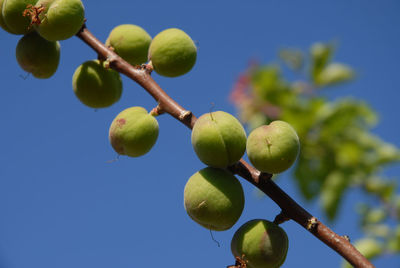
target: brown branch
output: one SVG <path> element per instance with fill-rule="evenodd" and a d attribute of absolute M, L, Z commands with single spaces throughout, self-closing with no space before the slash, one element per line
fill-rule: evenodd
<path fill-rule="evenodd" d="M 350 242 L 343 237 L 338 235 L 314 217 L 298 204 L 277 185 L 271 180 L 272 174 L 261 173 L 243 160 L 228 168 L 231 172 L 242 177 L 264 192 L 268 196 L 282 209 L 282 213 L 287 217 L 295 221 L 343 257 L 351 264 L 355 267 L 366 267 L 370 268 L 374 267 Z M 196 120 L 196 118 L 190 111 L 186 110 L 165 93 L 158 84 L 154 81 L 146 67 L 140 66 L 132 66 L 98 40 L 84 25 L 76 35 L 88 45 L 102 58 L 106 59 L 109 63 L 111 68 L 127 76 L 140 85 L 157 101 L 159 110 L 169 114 L 184 124 L 191 130 Z"/>

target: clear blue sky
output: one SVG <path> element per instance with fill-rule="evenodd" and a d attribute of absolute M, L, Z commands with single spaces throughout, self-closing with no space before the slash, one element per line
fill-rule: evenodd
<path fill-rule="evenodd" d="M 196 268 L 211 267 L 225 267 L 234 262 L 230 252 L 230 240 L 234 232 L 242 223 L 254 218 L 272 219 L 280 210 L 270 199 L 257 199 L 253 187 L 242 179 L 246 197 L 245 210 L 238 223 L 230 231 L 213 233 L 221 248 L 212 241 L 209 232 L 190 220 L 183 207 L 183 189 L 188 177 L 205 166 L 196 158 L 192 148 L 188 129 L 167 115 L 159 116 L 160 136 L 153 150 L 143 157 L 134 159 L 123 157 L 112 163 L 106 162 L 117 157 L 108 142 L 108 127 L 115 115 L 127 107 L 140 105 L 149 110 L 157 104 L 137 85 L 124 77 L 124 91 L 121 101 L 109 108 L 96 111 L 83 106 L 72 93 L 71 78 L 76 67 L 84 61 L 96 58 L 96 54 L 76 38 L 61 42 L 62 52 L 59 70 L 50 80 L 38 80 L 32 77 L 21 79 L 25 74 L 15 61 L 15 46 L 19 38 L 1 31 L 0 36 L 2 66 L 0 100 L 0 268 L 73 268 L 184 267 Z M 249 59 L 256 58 L 263 62 L 274 60 L 280 47 L 299 47 L 305 49 L 315 41 L 338 41 L 339 47 L 336 59 L 349 64 L 358 71 L 358 81 L 336 90 L 336 96 L 353 96 L 369 102 L 380 114 L 381 122 L 374 131 L 386 140 L 400 146 L 399 116 L 400 5 L 400 1 L 260 1 L 121 1 L 84 1 L 88 28 L 104 42 L 113 26 L 125 23 L 139 24 L 153 36 L 162 30 L 171 27 L 178 27 L 187 32 L 199 45 L 198 60 L 193 70 L 185 76 L 173 79 L 153 75 L 161 86 L 185 107 L 198 115 L 209 111 L 214 102 L 215 109 L 235 113 L 234 107 L 229 103 L 228 94 L 238 74 L 246 68 Z M 290 245 L 287 259 L 283 267 L 339 267 L 341 258 L 294 222 L 288 222 L 282 225 L 289 235 Z M 330 226 L 340 234 L 346 234 L 355 239 L 361 235 L 357 228 L 354 206 L 360 196 L 356 193 L 348 197 L 340 220 Z M 306 204 L 298 194 L 289 177 L 284 176 L 278 184 L 317 217 L 324 219 L 316 204 Z M 375 263 L 379 267 L 399 267 L 400 258 L 385 258 Z M 398 176 L 400 168 L 396 166 L 387 172 L 392 176 Z"/>

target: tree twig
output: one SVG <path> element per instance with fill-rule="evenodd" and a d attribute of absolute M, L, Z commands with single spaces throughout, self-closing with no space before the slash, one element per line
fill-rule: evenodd
<path fill-rule="evenodd" d="M 298 223 L 328 246 L 337 252 L 355 267 L 372 268 L 374 266 L 347 240 L 343 237 L 338 235 L 309 213 L 297 203 L 276 184 L 271 180 L 272 174 L 261 173 L 242 159 L 239 162 L 229 167 L 231 172 L 240 176 L 247 180 L 266 194 L 281 208 L 284 215 Z M 76 35 L 89 46 L 101 57 L 107 60 L 111 68 L 127 76 L 140 85 L 158 102 L 158 109 L 169 114 L 192 130 L 194 124 L 197 119 L 190 111 L 186 110 L 175 101 L 155 82 L 146 67 L 140 66 L 132 66 L 107 47 L 94 36 L 84 25 Z"/>

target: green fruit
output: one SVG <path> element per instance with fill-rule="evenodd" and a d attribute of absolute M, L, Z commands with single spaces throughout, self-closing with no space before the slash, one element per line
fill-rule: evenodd
<path fill-rule="evenodd" d="M 196 62 L 197 53 L 197 49 L 193 41 L 186 33 L 179 29 L 174 28 L 170 28 L 159 33 L 152 41 L 149 50 L 149 60 L 151 60 L 155 71 L 162 76 L 173 77 L 182 75 L 190 71 Z"/>
<path fill-rule="evenodd" d="M 223 168 L 235 163 L 243 156 L 246 146 L 246 134 L 244 128 L 236 118 L 226 112 L 220 111 L 208 113 L 201 116 L 196 122 L 193 128 L 191 139 L 193 147 L 197 155 L 202 162 L 210 166 Z"/>
<path fill-rule="evenodd" d="M 2 7 L 2 22 L 7 26 L 2 28 L 11 33 L 16 34 L 25 34 L 29 32 L 34 28 L 30 26 L 31 20 L 31 17 L 22 15 L 29 5 L 35 5 L 37 0 L 4 0 Z"/>
<path fill-rule="evenodd" d="M 77 68 L 74 74 L 72 83 L 74 92 L 80 101 L 86 105 L 93 108 L 102 108 L 110 106 L 119 100 L 122 92 L 122 81 L 119 73 L 111 69 L 107 69 L 97 60 L 92 60 L 84 63 Z"/>
<path fill-rule="evenodd" d="M 300 149 L 299 139 L 295 130 L 287 122 L 277 120 L 279 121 L 273 121 L 271 124 L 262 126 L 252 131 L 248 138 L 246 147 L 248 156 L 251 163 L 258 169 L 263 172 L 266 172 L 274 174 L 283 172 L 293 165 L 296 159 Z"/>
<path fill-rule="evenodd" d="M 14 34 L 16 33 L 12 31 L 6 24 L 3 18 L 2 12 L 3 6 L 3 4 L 4 0 L 0 0 L 0 27 L 9 33 Z"/>
<path fill-rule="evenodd" d="M 63 40 L 67 39 L 75 35 L 79 31 L 82 26 L 84 22 L 84 7 L 81 0 L 40 0 L 36 3 L 36 7 L 44 7 L 44 10 L 40 14 L 39 18 L 40 20 L 40 24 L 36 24 L 36 29 L 42 37 L 50 41 Z"/>
<path fill-rule="evenodd" d="M 33 74 L 34 77 L 39 78 L 48 78 L 52 76 L 56 71 L 59 63 L 60 55 L 60 46 L 58 42 L 50 41 L 45 40 L 39 35 L 35 32 L 33 32 L 26 35 L 20 39 L 17 45 L 16 50 L 16 57 L 18 62 L 22 69 L 28 72 Z"/>
<path fill-rule="evenodd" d="M 285 232 L 282 228 L 275 224 L 266 220 L 256 219 L 255 220 L 251 220 L 242 225 L 234 234 L 231 244 L 231 251 L 235 257 L 241 257 L 247 264 L 247 268 L 276 268 L 281 266 L 285 261 L 288 249 L 288 238 Z"/>
<path fill-rule="evenodd" d="M 208 167 L 203 169 L 191 176 L 186 185 L 184 191 L 184 206 L 189 216 L 196 222 L 207 229 L 221 231 L 231 228 L 238 220 L 244 208 L 244 195 L 242 187 L 239 181 L 232 174 L 225 170 L 211 167 Z"/>
<path fill-rule="evenodd" d="M 109 141 L 116 152 L 121 155 L 127 155 L 133 157 L 137 157 L 146 154 L 154 145 L 157 139 L 159 131 L 157 120 L 142 107 L 131 107 L 119 113 L 112 123 L 109 130 Z"/>
<path fill-rule="evenodd" d="M 151 41 L 151 37 L 145 30 L 138 26 L 129 24 L 124 24 L 116 27 L 112 30 L 106 42 L 106 46 L 111 46 L 117 54 L 132 65 L 139 65 L 144 63 L 147 61 L 148 51 Z"/>

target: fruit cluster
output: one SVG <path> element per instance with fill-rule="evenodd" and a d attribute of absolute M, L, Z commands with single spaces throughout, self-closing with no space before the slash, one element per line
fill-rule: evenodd
<path fill-rule="evenodd" d="M 219 231 L 228 230 L 237 222 L 243 211 L 245 201 L 243 189 L 239 181 L 227 168 L 240 160 L 246 151 L 251 163 L 262 172 L 280 173 L 288 169 L 296 160 L 299 150 L 299 139 L 293 128 L 287 122 L 277 121 L 253 130 L 247 138 L 243 127 L 235 117 L 223 111 L 217 111 L 205 114 L 198 119 L 193 128 L 191 139 L 194 150 L 200 160 L 208 166 L 191 176 L 184 189 L 184 206 L 190 218 L 207 229 Z M 17 61 L 23 69 L 39 78 L 48 78 L 56 72 L 60 55 L 60 46 L 58 41 L 67 39 L 76 34 L 84 23 L 84 8 L 81 0 L 0 0 L 0 26 L 6 31 L 13 34 L 23 34 L 16 48 Z M 141 27 L 129 24 L 116 26 L 111 32 L 106 41 L 106 45 L 131 65 L 141 65 L 146 63 L 162 76 L 175 77 L 185 74 L 192 69 L 196 61 L 197 49 L 191 38 L 182 30 L 174 28 L 164 30 L 153 38 Z M 284 262 L 288 248 L 288 239 L 286 233 L 275 223 L 258 219 L 249 221 L 240 227 L 233 236 L 231 250 L 235 257 L 240 258 L 250 268 L 279 267 Z M 112 122 L 109 131 L 109 140 L 113 148 L 118 154 L 136 157 L 146 154 L 154 145 L 158 137 L 159 127 L 154 113 L 148 113 L 143 107 L 130 107 L 119 113 Z M 109 68 L 108 61 L 90 60 L 80 65 L 73 74 L 72 85 L 76 97 L 84 104 L 93 108 L 109 107 L 120 99 L 122 92 L 122 81 L 119 73 Z"/>
<path fill-rule="evenodd" d="M 197 49 L 193 41 L 186 33 L 179 29 L 173 28 L 162 31 L 152 39 L 150 35 L 143 29 L 136 25 L 128 24 L 124 24 L 116 27 L 111 31 L 106 41 L 106 45 L 127 62 L 134 66 L 139 66 L 149 61 L 147 65 L 152 66 L 157 73 L 163 76 L 174 77 L 182 75 L 190 71 L 195 64 L 197 53 Z M 122 90 L 121 79 L 118 73 L 109 69 L 106 63 L 95 61 L 88 61 L 79 66 L 73 77 L 73 88 L 76 95 L 81 102 L 90 107 L 95 108 L 102 108 L 110 106 L 119 100 Z"/>
<path fill-rule="evenodd" d="M 244 194 L 240 183 L 233 174 L 227 171 L 227 167 L 234 164 L 241 159 L 246 150 L 251 163 L 260 171 L 275 174 L 287 170 L 295 161 L 299 152 L 299 139 L 294 129 L 287 123 L 283 121 L 276 121 L 253 130 L 246 140 L 246 133 L 239 121 L 231 115 L 222 111 L 203 114 L 194 125 L 191 138 L 193 147 L 199 159 L 209 167 L 203 169 L 193 175 L 186 184 L 184 192 L 184 206 L 189 216 L 196 222 L 207 229 L 220 231 L 229 229 L 237 222 L 244 208 Z M 234 256 L 244 262 L 248 268 L 280 267 L 286 258 L 288 247 L 288 239 L 286 234 L 277 224 L 264 220 L 251 220 L 240 227 L 235 233 L 231 243 L 231 249 Z"/>
<path fill-rule="evenodd" d="M 24 35 L 19 41 L 16 48 L 16 57 L 21 68 L 36 77 L 42 79 L 51 77 L 56 71 L 58 67 L 60 56 L 60 45 L 58 41 L 68 39 L 77 33 L 84 23 L 84 7 L 81 0 L 0 0 L 0 27 L 9 33 L 19 35 Z"/>

